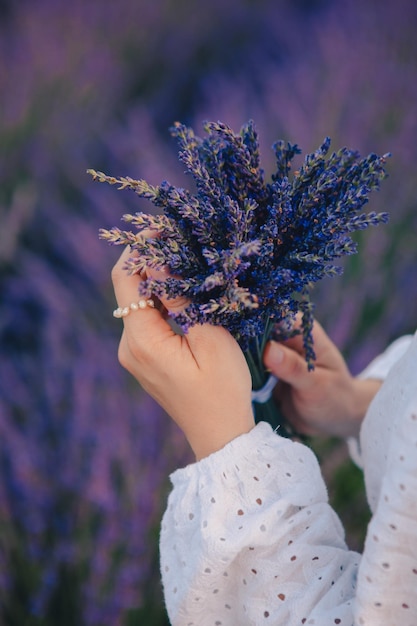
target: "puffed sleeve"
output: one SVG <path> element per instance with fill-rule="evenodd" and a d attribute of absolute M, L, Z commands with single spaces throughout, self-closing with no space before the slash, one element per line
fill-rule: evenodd
<path fill-rule="evenodd" d="M 391 369 L 381 389 L 373 401 L 361 428 L 360 439 L 367 497 L 373 514 L 367 533 L 363 557 L 360 565 L 355 613 L 358 626 L 371 626 L 375 624 L 386 626 L 415 626 L 417 622 L 417 333 L 405 354 Z"/>
<path fill-rule="evenodd" d="M 172 626 L 243 626 L 247 625 L 284 626 L 302 625 L 331 626 L 351 626 L 359 556 L 346 548 L 342 524 L 328 503 L 327 493 L 316 458 L 307 446 L 283 438 L 274 433 L 269 425 L 261 422 L 249 433 L 239 437 L 214 454 L 171 475 L 173 487 L 162 522 L 160 547 L 162 576 L 167 609 Z"/>
<path fill-rule="evenodd" d="M 393 367 L 407 352 L 413 340 L 413 335 L 405 335 L 400 337 L 390 344 L 386 350 L 371 361 L 369 365 L 359 374 L 359 378 L 364 379 L 375 379 L 383 381 L 387 378 L 388 374 Z M 363 464 L 359 439 L 350 436 L 347 440 L 348 449 L 351 458 L 357 466 L 363 469 Z"/>

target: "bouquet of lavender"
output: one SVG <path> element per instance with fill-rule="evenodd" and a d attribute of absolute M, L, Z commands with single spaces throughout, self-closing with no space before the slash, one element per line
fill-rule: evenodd
<path fill-rule="evenodd" d="M 380 157 L 374 154 L 362 159 L 357 152 L 344 148 L 328 156 L 331 139 L 327 138 L 316 152 L 306 155 L 303 165 L 290 176 L 291 164 L 295 155 L 300 152 L 298 146 L 279 141 L 273 145 L 276 159 L 276 171 L 268 183 L 261 168 L 257 134 L 252 121 L 243 126 L 238 134 L 222 122 L 205 123 L 206 137 L 197 137 L 192 129 L 177 122 L 171 130 L 179 145 L 179 157 L 196 183 L 194 192 L 163 182 L 158 187 L 129 177 L 116 178 L 94 170 L 87 170 L 97 181 L 120 185 L 118 189 L 130 189 L 163 211 L 157 214 L 138 213 L 123 216 L 124 221 L 135 227 L 134 232 L 117 228 L 101 229 L 100 236 L 112 244 L 129 246 L 139 254 L 130 258 L 126 265 L 128 273 L 140 272 L 147 267 L 168 269 L 172 275 L 163 281 L 149 278 L 140 284 L 140 297 L 164 295 L 169 298 L 186 297 L 188 304 L 185 310 L 171 315 L 183 333 L 194 324 L 207 322 L 226 327 L 241 345 L 251 371 L 254 390 L 262 389 L 268 382 L 269 376 L 262 364 L 262 354 L 267 341 L 278 333 L 282 337 L 290 337 L 295 314 L 302 313 L 301 329 L 306 361 L 311 370 L 314 366 L 315 355 L 312 337 L 313 311 L 310 295 L 311 286 L 323 277 L 341 274 L 341 268 L 333 264 L 334 259 L 356 252 L 356 246 L 349 234 L 387 220 L 387 213 L 362 213 L 371 190 L 379 188 L 380 182 L 386 175 L 384 167 L 387 155 Z M 256 420 L 268 420 L 274 427 L 281 426 L 280 435 L 291 433 L 271 399 L 253 402 Z M 157 236 L 146 239 L 140 232 L 150 228 Z"/>

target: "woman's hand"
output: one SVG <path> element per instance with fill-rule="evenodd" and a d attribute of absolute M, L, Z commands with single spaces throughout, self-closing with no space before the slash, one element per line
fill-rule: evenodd
<path fill-rule="evenodd" d="M 267 346 L 264 355 L 264 365 L 280 380 L 273 393 L 284 415 L 297 431 L 309 435 L 321 435 L 345 437 L 358 435 L 361 423 L 371 401 L 381 385 L 380 380 L 361 380 L 351 375 L 341 354 L 319 323 L 315 322 L 313 330 L 314 346 L 317 358 L 314 371 L 308 371 L 303 352 L 302 337 L 299 335 L 283 343 L 270 342 Z"/>
<path fill-rule="evenodd" d="M 236 437 L 251 430 L 255 426 L 251 403 L 251 377 L 243 354 L 238 344 L 224 328 L 207 325 L 194 326 L 183 336 L 175 333 L 162 312 L 156 308 L 147 307 L 131 313 L 123 318 L 124 328 L 119 347 L 119 361 L 137 380 L 142 386 L 164 409 L 181 428 L 198 459 L 214 452 Z M 113 269 L 112 278 L 118 306 L 124 307 L 138 300 L 138 285 L 143 278 L 138 274 L 128 275 L 123 265 L 132 253 L 126 248 Z M 184 300 L 162 300 L 161 304 L 168 310 L 174 311 L 184 307 Z"/>

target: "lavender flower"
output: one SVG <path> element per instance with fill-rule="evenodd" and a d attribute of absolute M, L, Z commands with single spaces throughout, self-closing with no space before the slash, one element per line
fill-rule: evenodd
<path fill-rule="evenodd" d="M 185 310 L 170 315 L 185 333 L 191 325 L 207 322 L 223 326 L 229 330 L 244 350 L 252 373 L 254 388 L 261 386 L 267 376 L 262 367 L 262 353 L 266 342 L 278 326 L 285 329 L 286 336 L 296 313 L 302 312 L 301 329 L 308 368 L 312 369 L 315 357 L 312 338 L 313 308 L 309 295 L 312 284 L 327 276 L 339 274 L 341 270 L 333 260 L 354 253 L 357 248 L 349 234 L 387 220 L 387 213 L 362 212 L 371 191 L 378 188 L 386 173 L 384 167 L 388 154 L 380 157 L 374 154 L 362 159 L 357 152 L 344 148 L 327 156 L 331 144 L 328 137 L 314 153 L 307 155 L 301 168 L 290 177 L 292 161 L 300 151 L 298 146 L 279 141 L 274 144 L 276 171 L 268 183 L 260 166 L 259 144 L 253 121 L 244 125 L 238 134 L 221 122 L 205 123 L 206 138 L 200 138 L 190 129 L 178 123 L 171 129 L 179 144 L 179 157 L 194 178 L 196 193 L 165 183 L 155 187 L 142 180 L 112 177 L 89 169 L 94 179 L 134 190 L 136 194 L 150 201 L 164 213 L 155 216 L 143 213 L 125 215 L 123 219 L 137 229 L 133 232 L 117 228 L 100 230 L 100 237 L 115 245 L 128 245 L 139 254 L 129 259 L 125 267 L 129 273 L 139 272 L 147 266 L 154 268 L 167 267 L 173 275 L 164 281 L 150 278 L 140 284 L 140 296 L 163 295 L 169 298 L 184 296 L 189 302 Z M 140 233 L 146 228 L 153 230 L 158 237 L 146 238 Z"/>

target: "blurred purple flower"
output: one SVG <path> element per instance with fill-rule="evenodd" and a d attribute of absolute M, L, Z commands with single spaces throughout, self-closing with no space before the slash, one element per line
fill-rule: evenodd
<path fill-rule="evenodd" d="M 370 2 L 330 3 L 314 13 L 301 25 L 303 35 L 293 39 L 290 54 L 280 63 L 271 62 L 259 53 L 255 85 L 243 72 L 232 76 L 220 71 L 206 76 L 201 108 L 191 121 L 195 124 L 217 116 L 232 126 L 241 125 L 249 115 L 256 120 L 261 144 L 273 134 L 286 138 L 296 137 L 302 146 L 313 147 L 325 135 L 331 135 L 333 145 L 355 145 L 361 153 L 373 150 L 381 154 L 389 149 L 392 154 L 389 179 L 384 183 L 384 193 L 370 200 L 370 209 L 390 212 L 390 226 L 354 238 L 359 242 L 358 254 L 344 261 L 344 275 L 338 282 L 323 280 L 314 289 L 316 314 L 348 358 L 355 373 L 399 334 L 415 330 L 417 315 L 417 300 L 409 301 L 408 293 L 417 289 L 413 271 L 417 262 L 417 248 L 414 234 L 417 227 L 416 195 L 413 165 L 417 158 L 417 118 L 414 113 L 417 103 L 416 70 L 417 46 L 411 25 L 417 7 L 411 0 L 389 1 L 382 5 L 372 0 Z M 273 171 L 272 157 L 268 163 L 266 154 L 265 172 Z"/>
<path fill-rule="evenodd" d="M 176 118 L 198 127 L 202 119 L 222 119 L 237 128 L 250 118 L 256 119 L 262 145 L 272 136 L 295 137 L 308 151 L 330 134 L 334 146 L 355 145 L 362 153 L 391 151 L 390 174 L 378 199 L 378 209 L 391 212 L 390 226 L 367 233 L 338 281 L 321 281 L 313 291 L 318 315 L 357 369 L 398 334 L 415 328 L 417 300 L 409 297 L 415 290 L 417 212 L 414 167 L 417 156 L 415 4 L 413 0 L 310 2 L 231 0 L 196 4 L 159 0 L 149 3 L 126 0 L 104 6 L 101 0 L 3 2 L 0 25 L 0 290 L 0 419 L 3 472 L 0 484 L 0 514 L 3 523 L 0 579 L 1 599 L 18 612 L 3 621 L 20 626 L 34 612 L 40 615 L 53 593 L 56 607 L 78 606 L 79 615 L 69 623 L 117 625 L 156 588 L 155 607 L 162 604 L 158 573 L 150 563 L 157 543 L 147 541 L 162 505 L 166 473 L 186 458 L 182 436 L 165 422 L 153 403 L 134 387 L 115 362 L 119 331 L 108 313 L 115 305 L 108 281 L 112 258 L 96 237 L 97 227 L 131 208 L 103 186 L 93 188 L 83 173 L 91 163 L 106 171 L 140 172 L 155 185 L 164 175 L 182 186 L 172 146 L 165 141 L 165 130 Z M 123 464 L 131 506 L 123 505 L 115 488 Z M 129 538 L 128 557 L 118 561 L 120 536 Z M 66 626 L 65 617 L 51 618 L 51 606 L 42 621 Z M 157 624 L 160 614 L 137 621 Z M 264 165 L 268 175 L 273 166 L 273 155 Z"/>
<path fill-rule="evenodd" d="M 157 471 L 154 466 L 155 450 L 164 417 L 153 403 L 129 390 L 121 369 L 115 363 L 117 343 L 114 337 L 93 333 L 72 294 L 49 266 L 29 254 L 21 253 L 20 264 L 24 276 L 30 273 L 31 281 L 16 277 L 4 286 L 3 294 L 8 303 L 8 315 L 3 317 L 0 332 L 2 344 L 7 351 L 8 359 L 0 363 L 1 432 L 0 459 L 2 469 L 1 504 L 2 526 L 9 517 L 12 527 L 3 535 L 0 570 L 8 573 L 9 581 L 3 589 L 16 586 L 19 573 L 13 567 L 15 541 L 9 541 L 13 536 L 20 542 L 21 562 L 38 571 L 26 600 L 36 613 L 45 615 L 62 581 L 62 568 L 66 567 L 73 572 L 73 584 L 79 575 L 82 580 L 81 601 L 84 597 L 85 606 L 78 609 L 102 615 L 90 624 L 102 623 L 103 616 L 110 616 L 115 597 L 119 599 L 111 624 L 130 606 L 139 605 L 143 600 L 141 592 L 147 578 L 151 555 L 146 538 L 160 511 L 159 495 L 167 469 L 162 461 Z M 12 597 L 1 599 L 6 608 Z"/>

